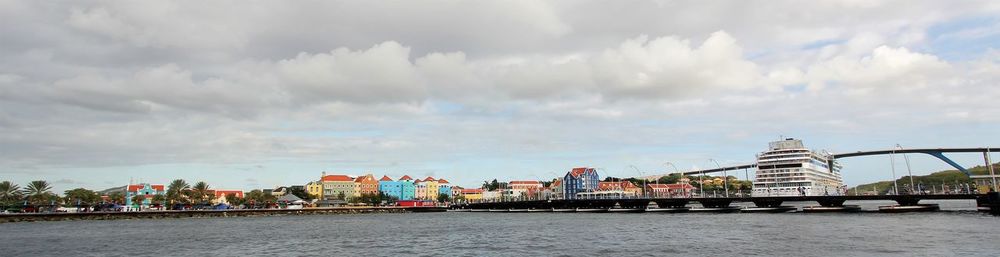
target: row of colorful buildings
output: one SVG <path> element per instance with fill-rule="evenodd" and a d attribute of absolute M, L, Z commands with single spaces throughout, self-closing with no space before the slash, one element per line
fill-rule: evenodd
<path fill-rule="evenodd" d="M 329 175 L 324 172 L 318 181 L 309 182 L 306 186 L 306 192 L 318 199 L 338 199 L 343 200 L 364 195 L 383 194 L 401 200 L 436 200 L 442 194 L 453 197 L 453 186 L 446 179 L 436 179 L 432 177 L 427 177 L 423 179 L 414 179 L 406 174 L 395 181 L 387 175 L 377 179 L 371 174 L 355 177 L 347 175 Z"/>
<path fill-rule="evenodd" d="M 130 206 L 134 205 L 133 199 L 136 196 L 143 196 L 143 200 L 140 204 L 143 206 L 150 206 L 153 202 L 153 198 L 157 195 L 166 195 L 165 186 L 162 184 L 158 184 L 140 183 L 138 184 L 130 184 L 125 187 L 125 205 Z M 210 202 L 214 204 L 223 203 L 227 203 L 226 196 L 231 195 L 240 198 L 244 198 L 244 192 L 241 190 L 223 190 L 213 189 L 207 191 Z"/>
<path fill-rule="evenodd" d="M 548 181 L 523 180 L 506 182 L 504 187 L 491 190 L 480 188 L 465 188 L 453 185 L 447 179 L 437 179 L 429 176 L 423 179 L 415 179 L 407 175 L 394 179 L 385 175 L 378 179 L 372 174 L 357 176 L 322 173 L 319 180 L 310 182 L 301 187 L 315 199 L 328 200 L 346 200 L 365 195 L 376 195 L 381 194 L 400 200 L 418 200 L 437 201 L 442 193 L 450 198 L 468 202 L 491 201 L 506 199 L 573 199 L 583 197 L 591 193 L 612 193 L 619 196 L 630 197 L 646 196 L 655 197 L 689 197 L 693 188 L 685 177 L 678 184 L 654 184 L 637 185 L 627 181 L 602 182 L 595 168 L 582 167 L 570 169 L 564 176 Z M 147 197 L 141 204 L 147 206 L 151 204 L 153 196 L 165 194 L 165 187 L 161 184 L 129 184 L 125 189 L 126 205 L 133 205 L 132 200 L 137 194 Z M 226 196 L 231 195 L 241 198 L 245 195 L 242 190 L 209 190 L 210 203 L 227 203 Z M 276 195 L 287 193 L 287 187 L 273 190 Z"/>

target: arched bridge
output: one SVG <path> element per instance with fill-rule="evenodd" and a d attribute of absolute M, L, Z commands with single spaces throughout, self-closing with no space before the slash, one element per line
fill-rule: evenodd
<path fill-rule="evenodd" d="M 944 153 L 982 153 L 985 155 L 990 152 L 1000 152 L 999 148 L 915 148 L 911 149 L 894 149 L 886 150 L 860 151 L 847 153 L 831 154 L 832 158 L 828 162 L 828 167 L 833 167 L 833 162 L 838 159 L 863 156 L 916 153 L 927 154 L 937 158 L 968 175 L 971 175 L 967 169 L 944 155 Z M 683 175 L 697 175 L 727 171 L 734 170 L 739 170 L 758 167 L 756 163 L 747 164 L 693 171 L 682 172 Z M 990 165 L 987 160 L 986 165 Z"/>

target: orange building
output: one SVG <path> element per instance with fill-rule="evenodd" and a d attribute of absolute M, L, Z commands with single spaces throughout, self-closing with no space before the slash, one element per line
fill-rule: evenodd
<path fill-rule="evenodd" d="M 378 188 L 379 190 L 379 186 L 378 180 L 376 180 L 372 174 L 366 174 L 368 175 L 361 176 L 355 179 L 355 183 L 357 190 L 356 196 L 361 196 L 359 195 L 365 194 L 374 195 L 379 193 Z"/>

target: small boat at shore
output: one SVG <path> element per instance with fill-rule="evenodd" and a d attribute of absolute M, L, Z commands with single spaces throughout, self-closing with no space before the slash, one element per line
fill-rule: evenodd
<path fill-rule="evenodd" d="M 608 209 L 600 208 L 578 208 L 577 207 L 576 212 L 598 213 L 607 212 L 608 212 Z"/>
<path fill-rule="evenodd" d="M 821 213 L 844 212 L 857 212 L 861 211 L 861 207 L 857 205 L 845 205 L 841 206 L 833 206 L 829 207 L 823 206 L 809 206 L 803 207 L 802 212 L 807 213 Z"/>
<path fill-rule="evenodd" d="M 489 209 L 488 212 L 509 212 L 509 209 Z"/>
<path fill-rule="evenodd" d="M 521 213 L 528 212 L 531 210 L 527 209 L 509 209 L 508 212 L 514 212 Z"/>
<path fill-rule="evenodd" d="M 917 212 L 925 212 L 941 210 L 940 209 L 939 205 L 935 204 L 917 204 L 919 205 L 905 206 L 899 205 L 883 206 L 879 206 L 879 212 L 890 213 Z"/>
<path fill-rule="evenodd" d="M 645 210 L 647 209 L 639 208 L 611 208 L 606 210 L 609 212 L 616 213 L 639 213 L 647 211 Z"/>
<path fill-rule="evenodd" d="M 578 210 L 574 209 L 558 209 L 554 208 L 550 211 L 555 212 L 575 212 Z"/>
<path fill-rule="evenodd" d="M 552 212 L 552 209 L 528 209 L 528 212 Z"/>

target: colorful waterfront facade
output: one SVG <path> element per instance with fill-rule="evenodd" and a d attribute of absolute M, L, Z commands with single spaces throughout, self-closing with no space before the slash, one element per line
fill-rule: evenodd
<path fill-rule="evenodd" d="M 306 192 L 310 195 L 315 199 L 324 199 L 323 191 L 323 187 L 322 183 L 318 182 L 310 182 L 306 184 L 305 189 L 306 187 Z"/>
<path fill-rule="evenodd" d="M 320 182 L 323 187 L 323 194 L 326 198 L 331 199 L 338 198 L 342 195 L 345 198 L 339 200 L 345 200 L 350 197 L 354 196 L 356 191 L 354 179 L 346 175 L 326 175 L 324 171 L 324 174 L 321 178 Z"/>
<path fill-rule="evenodd" d="M 369 195 L 375 195 L 379 193 L 379 183 L 372 174 L 368 174 L 363 176 L 358 177 L 354 180 L 356 190 L 354 196 Z"/>
<path fill-rule="evenodd" d="M 450 196 L 452 196 L 452 187 L 450 184 L 450 182 L 444 179 L 438 179 L 438 189 L 437 193 L 438 195 L 442 194 Z M 435 196 L 435 201 L 437 197 L 438 196 Z"/>
<path fill-rule="evenodd" d="M 419 180 L 415 181 L 416 191 L 416 199 L 427 200 L 436 200 L 439 192 L 439 182 L 432 177 L 428 177 L 423 180 Z"/>
<path fill-rule="evenodd" d="M 146 198 L 140 203 L 136 203 L 145 206 L 149 206 L 152 202 L 152 198 L 156 195 L 165 195 L 164 185 L 160 184 L 158 185 L 154 185 L 146 183 L 142 183 L 140 184 L 128 185 L 126 189 L 125 199 L 125 203 L 128 207 L 134 204 L 132 200 L 136 195 L 141 195 Z"/>
<path fill-rule="evenodd" d="M 415 199 L 416 188 L 415 187 L 414 181 L 409 175 L 405 175 L 396 182 L 400 182 L 401 191 L 400 200 L 411 200 Z"/>
<path fill-rule="evenodd" d="M 599 176 L 595 168 L 581 167 L 583 168 L 574 168 L 563 177 L 563 185 L 564 197 L 567 199 L 574 199 L 577 193 L 586 192 L 595 192 L 598 188 Z"/>
<path fill-rule="evenodd" d="M 390 197 L 393 197 L 399 200 L 403 200 L 402 197 L 402 185 L 400 181 L 394 181 L 387 176 L 383 176 L 378 182 L 378 190 L 383 194 Z"/>

